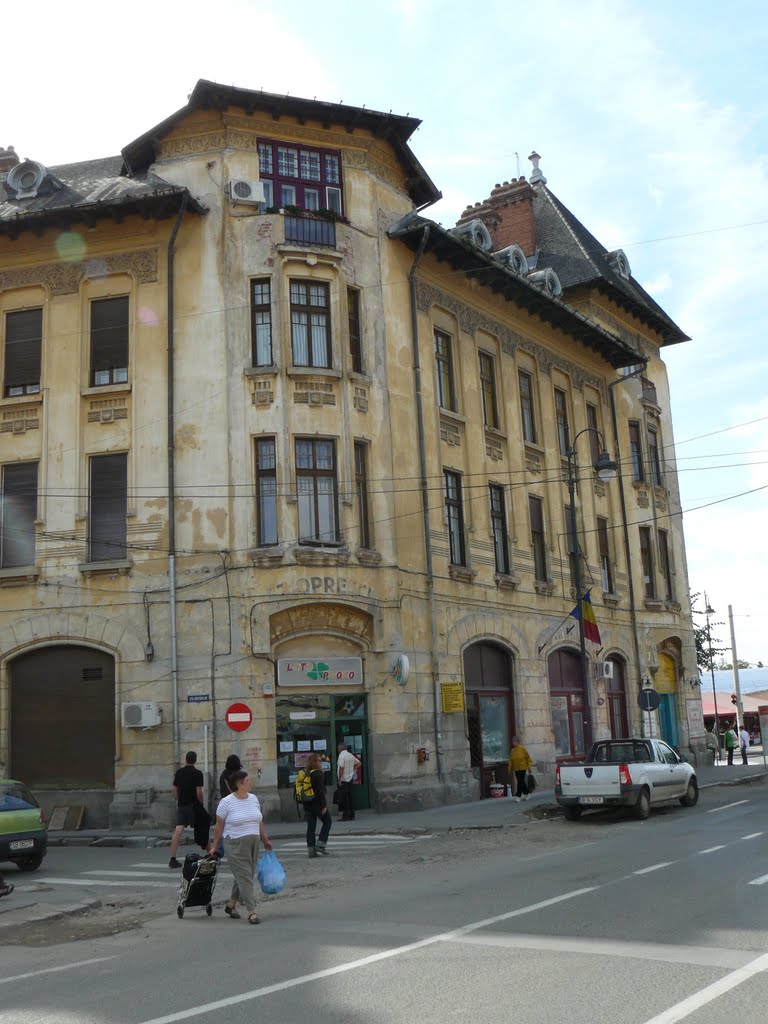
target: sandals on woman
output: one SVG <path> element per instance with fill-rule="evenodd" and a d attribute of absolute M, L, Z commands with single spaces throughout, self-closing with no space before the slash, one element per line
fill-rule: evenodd
<path fill-rule="evenodd" d="M 260 923 L 260 918 L 254 913 L 248 914 L 248 923 L 252 925 L 256 925 Z"/>
<path fill-rule="evenodd" d="M 14 885 L 10 883 L 6 883 L 0 887 L 0 897 L 7 896 L 11 894 L 14 889 Z"/>
<path fill-rule="evenodd" d="M 240 919 L 241 916 L 236 909 L 228 904 L 226 904 L 224 908 L 224 912 L 232 919 Z"/>

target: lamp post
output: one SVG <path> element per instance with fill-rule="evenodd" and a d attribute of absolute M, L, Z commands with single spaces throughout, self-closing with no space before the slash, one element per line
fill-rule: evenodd
<path fill-rule="evenodd" d="M 717 744 L 718 760 L 720 760 L 720 732 L 715 681 L 714 668 L 711 638 L 710 616 L 714 614 L 714 610 L 709 604 L 706 593 L 704 594 L 705 602 L 705 607 L 706 625 L 708 649 L 709 664 L 711 676 L 714 706 L 715 722 L 715 733 Z"/>
<path fill-rule="evenodd" d="M 566 425 L 565 441 L 567 464 L 567 482 L 569 498 L 569 520 L 570 544 L 573 555 L 573 572 L 578 611 L 579 645 L 580 667 L 586 712 L 587 740 L 592 741 L 592 726 L 583 613 L 581 568 L 575 500 L 575 489 L 577 477 L 576 450 L 576 442 L 583 433 L 595 433 L 601 447 L 593 467 L 601 481 L 606 482 L 614 478 L 617 473 L 617 466 L 607 453 L 602 435 L 595 427 L 582 428 L 569 443 L 567 424 Z"/>

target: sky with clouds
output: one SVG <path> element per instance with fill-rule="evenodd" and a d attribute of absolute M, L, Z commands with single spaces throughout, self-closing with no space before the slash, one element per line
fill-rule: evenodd
<path fill-rule="evenodd" d="M 445 0 L 339 1 L 328 8 L 298 0 L 289 5 L 263 0 L 152 2 L 137 0 L 119 9 L 89 0 L 69 0 L 63 20 L 59 3 L 41 0 L 27 46 L 14 31 L 0 62 L 0 144 L 48 165 L 111 155 L 180 107 L 198 78 L 418 116 L 423 122 L 410 144 L 445 197 L 428 215 L 450 227 L 467 203 L 484 199 L 493 185 L 529 168 L 526 155 L 536 148 L 551 189 L 609 249 L 623 247 L 637 277 L 693 340 L 667 350 L 691 587 L 708 594 L 727 645 L 727 605 L 733 605 L 739 657 L 768 664 L 768 344 L 768 131 L 768 17 L 763 1 L 735 0 L 725 6 L 697 1 L 551 0 L 547 5 L 491 0 L 472 5 Z"/>

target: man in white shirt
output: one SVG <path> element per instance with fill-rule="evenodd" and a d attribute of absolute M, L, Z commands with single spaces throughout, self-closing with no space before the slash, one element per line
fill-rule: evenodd
<path fill-rule="evenodd" d="M 749 734 L 743 723 L 739 733 L 739 738 L 742 760 L 744 765 L 748 764 L 747 752 L 749 747 L 750 741 Z"/>
<path fill-rule="evenodd" d="M 352 798 L 352 786 L 357 768 L 361 765 L 361 761 L 347 749 L 347 745 L 341 742 L 338 746 L 337 777 L 339 792 L 339 810 L 342 815 L 342 820 L 355 820 Z"/>

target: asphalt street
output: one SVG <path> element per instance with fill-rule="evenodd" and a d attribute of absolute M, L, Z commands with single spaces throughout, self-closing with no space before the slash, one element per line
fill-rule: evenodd
<path fill-rule="evenodd" d="M 339 840 L 327 861 L 309 861 L 291 839 L 277 847 L 290 876 L 286 892 L 263 902 L 259 927 L 190 909 L 182 922 L 174 914 L 174 881 L 167 881 L 167 850 L 52 850 L 39 883 L 93 894 L 128 890 L 149 905 L 138 926 L 109 937 L 41 946 L 5 945 L 0 968 L 0 1019 L 11 1024 L 164 1024 L 180 1021 L 246 1023 L 256 1018 L 296 1024 L 310 1018 L 317 1024 L 386 1024 L 481 1020 L 486 1024 L 509 1021 L 632 1024 L 724 1024 L 735 1019 L 763 1020 L 768 994 L 768 932 L 765 927 L 768 898 L 768 786 L 756 785 L 704 791 L 696 809 L 671 807 L 640 823 L 612 814 L 589 815 L 575 823 L 549 819 L 509 828 L 470 830 L 415 837 L 359 837 L 356 844 Z"/>

